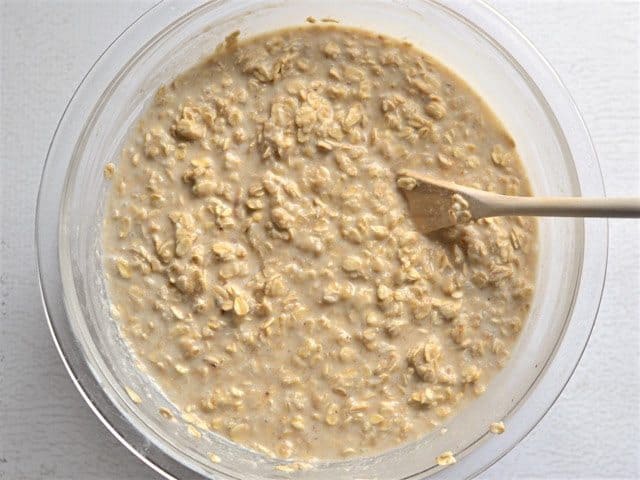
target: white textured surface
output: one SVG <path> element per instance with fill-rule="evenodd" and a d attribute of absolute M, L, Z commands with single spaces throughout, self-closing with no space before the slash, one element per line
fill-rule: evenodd
<path fill-rule="evenodd" d="M 74 389 L 52 344 L 40 304 L 34 267 L 33 214 L 40 171 L 53 130 L 73 90 L 93 61 L 119 32 L 155 0 L 103 2 L 68 0 L 22 2 L 1 0 L 1 47 L 0 182 L 1 188 L 0 255 L 0 479 L 134 479 L 157 478 L 108 434 Z M 598 321 L 583 360 L 561 398 L 535 430 L 506 457 L 481 477 L 485 479 L 526 478 L 640 478 L 640 222 L 628 220 L 611 221 L 608 278 Z M 559 71 L 584 115 L 600 157 L 608 195 L 640 195 L 640 101 L 639 96 L 640 6 L 638 2 L 561 1 L 555 2 L 493 0 L 493 4 L 523 31 Z"/>

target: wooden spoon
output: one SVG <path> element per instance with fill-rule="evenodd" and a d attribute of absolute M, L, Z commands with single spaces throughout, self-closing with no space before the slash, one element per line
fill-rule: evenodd
<path fill-rule="evenodd" d="M 424 234 L 475 219 L 498 216 L 541 216 L 564 217 L 617 217 L 640 218 L 640 198 L 535 197 L 508 196 L 462 186 L 408 170 L 401 170 L 398 175 L 397 182 L 408 203 L 410 213 L 415 224 Z"/>

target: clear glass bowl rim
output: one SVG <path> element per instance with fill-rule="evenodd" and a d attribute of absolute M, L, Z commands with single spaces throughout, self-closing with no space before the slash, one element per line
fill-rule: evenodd
<path fill-rule="evenodd" d="M 196 473 L 149 440 L 120 414 L 101 389 L 99 380 L 83 360 L 76 340 L 66 324 L 58 250 L 58 230 L 63 184 L 71 158 L 58 154 L 61 142 L 70 137 L 76 139 L 84 127 L 82 121 L 104 97 L 104 93 L 93 84 L 114 79 L 130 58 L 117 47 L 124 44 L 141 45 L 146 38 L 144 32 L 174 23 L 193 12 L 192 8 L 176 7 L 177 2 L 161 1 L 147 10 L 118 36 L 96 61 L 78 86 L 64 111 L 51 141 L 44 167 L 37 200 L 35 238 L 39 284 L 47 321 L 59 354 L 80 394 L 96 415 L 113 435 L 138 458 L 166 478 L 193 478 Z M 458 472 L 467 479 L 479 474 L 505 455 L 533 429 L 556 401 L 576 368 L 591 334 L 599 307 L 606 275 L 608 244 L 608 225 L 606 220 L 584 220 L 584 253 L 577 294 L 568 326 L 555 352 L 530 389 L 519 410 L 530 410 L 519 415 L 528 417 L 519 425 L 510 429 L 492 444 L 492 452 L 473 452 L 468 456 L 477 458 L 467 460 L 467 469 Z M 534 85 L 541 91 L 571 148 L 581 192 L 590 196 L 604 196 L 602 174 L 588 131 L 575 104 L 553 68 L 526 38 L 507 20 L 483 2 L 472 3 L 461 0 L 419 0 L 437 4 L 458 16 L 499 44 L 506 54 L 532 78 Z M 221 0 L 216 3 L 225 3 L 233 0 Z M 80 111 L 86 115 L 73 115 Z"/>

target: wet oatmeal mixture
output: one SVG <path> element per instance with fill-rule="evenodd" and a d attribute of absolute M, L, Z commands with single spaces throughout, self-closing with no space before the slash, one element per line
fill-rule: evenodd
<path fill-rule="evenodd" d="M 108 164 L 104 173 L 113 181 L 104 223 L 103 248 L 110 297 L 123 334 L 150 375 L 184 413 L 196 437 L 203 430 L 212 430 L 250 448 L 281 458 L 322 459 L 371 454 L 420 437 L 446 421 L 466 402 L 483 393 L 493 375 L 505 364 L 529 311 L 533 288 L 537 237 L 534 219 L 494 217 L 427 235 L 416 231 L 397 183 L 397 170 L 407 168 L 478 188 L 513 195 L 527 195 L 531 191 L 511 138 L 479 97 L 455 75 L 413 46 L 375 34 L 336 26 L 317 25 L 275 32 L 240 43 L 233 34 L 209 59 L 161 88 L 132 132 L 118 165 Z"/>

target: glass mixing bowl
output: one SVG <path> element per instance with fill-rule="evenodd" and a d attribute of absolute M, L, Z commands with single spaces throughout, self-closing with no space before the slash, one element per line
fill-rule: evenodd
<path fill-rule="evenodd" d="M 239 29 L 244 36 L 303 23 L 307 16 L 336 18 L 343 24 L 373 30 L 414 43 L 462 76 L 490 104 L 515 139 L 537 195 L 604 196 L 598 162 L 587 131 L 576 108 L 554 71 L 527 40 L 501 16 L 483 3 L 465 1 L 319 0 L 220 0 L 209 3 L 165 2 L 150 9 L 113 42 L 84 78 L 65 111 L 51 143 L 42 178 L 37 207 L 36 238 L 41 289 L 51 331 L 62 358 L 80 393 L 111 433 L 144 462 L 168 478 L 264 479 L 289 477 L 311 479 L 374 478 L 378 479 L 465 478 L 477 475 L 515 446 L 536 424 L 555 401 L 577 365 L 594 324 L 604 282 L 607 253 L 607 225 L 605 220 L 541 219 L 537 287 L 529 319 L 505 369 L 489 385 L 486 393 L 448 421 L 446 435 L 436 431 L 413 443 L 372 457 L 317 463 L 308 471 L 288 473 L 273 469 L 284 461 L 269 459 L 211 433 L 196 442 L 182 421 L 167 421 L 157 413 L 160 407 L 167 407 L 180 417 L 156 386 L 135 367 L 135 359 L 121 338 L 110 314 L 100 259 L 100 226 L 107 184 L 102 175 L 103 165 L 117 159 L 126 132 L 159 86 L 212 50 L 228 34 Z M 451 449 L 459 462 L 445 469 L 435 465 L 435 456 Z M 487 432 L 489 423 L 504 419 L 508 430 L 498 437 Z M 128 385 L 143 398 L 136 406 L 125 392 Z M 217 464 L 211 463 L 207 454 L 214 451 L 222 460 Z"/>

